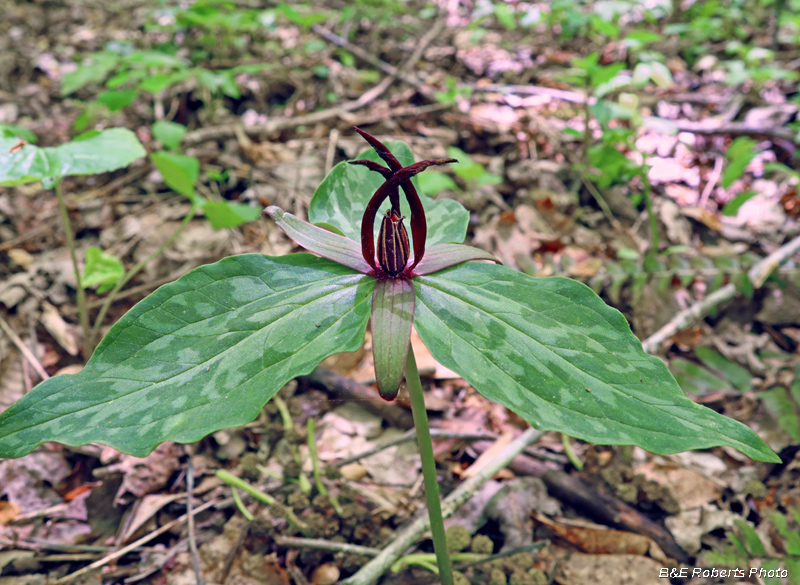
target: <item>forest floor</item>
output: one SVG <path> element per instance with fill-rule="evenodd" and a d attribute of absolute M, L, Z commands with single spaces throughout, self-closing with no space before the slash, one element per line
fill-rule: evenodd
<path fill-rule="evenodd" d="M 45 147 L 63 144 L 88 129 L 131 128 L 149 153 L 165 147 L 153 123 L 168 121 L 187 127 L 175 150 L 200 161 L 196 191 L 207 199 L 261 208 L 275 204 L 304 219 L 315 188 L 335 164 L 358 157 L 366 145 L 351 127 L 359 126 L 384 141 L 403 140 L 419 159 L 453 156 L 463 163 L 420 183 L 428 196 L 455 198 L 471 212 L 467 242 L 493 253 L 506 266 L 534 276 L 563 276 L 581 280 L 624 314 L 648 351 L 664 359 L 689 398 L 752 427 L 782 459 L 782 464 L 756 463 L 729 447 L 657 456 L 632 446 L 602 446 L 547 433 L 481 487 L 447 522 L 468 528 L 473 552 L 518 553 L 460 569 L 475 584 L 665 583 L 661 570 L 689 569 L 670 583 L 720 583 L 718 576 L 692 576 L 692 568 L 787 568 L 788 579 L 740 578 L 750 583 L 800 583 L 800 282 L 798 270 L 798 91 L 800 22 L 789 7 L 781 14 L 772 3 L 690 3 L 680 15 L 634 3 L 595 2 L 361 2 L 310 7 L 238 2 L 159 3 L 142 0 L 4 1 L 0 21 L 0 133 Z M 190 446 L 165 443 L 141 459 L 98 445 L 73 448 L 49 442 L 21 459 L 0 461 L 0 583 L 195 583 L 199 573 L 205 583 L 328 585 L 351 576 L 426 508 L 407 395 L 385 404 L 376 394 L 369 333 L 361 351 L 331 356 L 314 373 L 291 382 L 278 393 L 296 428 L 286 429 L 274 400 L 247 426 L 217 432 Z M 86 362 L 71 261 L 55 191 L 38 182 L 0 189 L 0 411 L 48 376 L 78 372 Z M 172 190 L 147 156 L 116 172 L 61 180 L 80 260 L 94 246 L 129 268 L 167 244 L 191 208 L 188 199 Z M 439 365 L 414 333 L 412 343 L 425 384 L 443 497 L 476 473 L 528 425 L 512 412 L 484 398 L 455 373 Z M 266 216 L 218 230 L 200 213 L 117 294 L 99 329 L 103 333 L 150 292 L 197 267 L 237 253 L 285 254 L 299 250 Z M 315 419 L 317 457 L 341 511 L 325 496 L 310 497 L 296 478 L 310 472 L 305 426 Z M 270 507 L 241 491 L 246 520 L 218 470 L 224 469 L 281 502 Z M 424 563 L 385 574 L 384 584 L 437 582 Z M 319 548 L 311 548 L 286 519 L 288 508 L 306 521 Z M 95 287 L 86 290 L 92 319 L 106 298 Z M 190 526 L 185 521 L 189 485 L 195 509 L 210 502 Z M 417 552 L 432 553 L 431 540 L 420 534 Z M 767 268 L 754 266 L 774 252 L 781 257 Z"/>

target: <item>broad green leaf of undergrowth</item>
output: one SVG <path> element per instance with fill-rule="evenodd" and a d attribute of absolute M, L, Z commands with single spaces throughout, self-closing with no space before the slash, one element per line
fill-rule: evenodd
<path fill-rule="evenodd" d="M 26 141 L 30 143 L 36 143 L 38 140 L 37 136 L 31 131 L 23 126 L 12 124 L 0 123 L 0 138 L 18 138 Z"/>
<path fill-rule="evenodd" d="M 186 126 L 170 121 L 164 121 L 158 120 L 150 127 L 154 137 L 162 143 L 167 149 L 176 149 L 187 132 Z"/>
<path fill-rule="evenodd" d="M 103 293 L 112 288 L 124 274 L 124 268 L 120 260 L 114 256 L 107 253 L 98 247 L 90 246 L 86 251 L 86 259 L 84 272 L 80 283 L 86 288 L 96 287 L 99 293 Z"/>
<path fill-rule="evenodd" d="M 236 227 L 246 222 L 256 220 L 260 215 L 263 209 L 248 205 L 222 200 L 205 200 L 202 204 L 203 211 L 213 229 L 220 229 Z"/>
<path fill-rule="evenodd" d="M 195 195 L 194 184 L 199 175 L 199 160 L 195 157 L 176 153 L 161 151 L 151 154 L 151 159 L 167 185 L 172 189 L 181 194 L 193 199 Z"/>
<path fill-rule="evenodd" d="M 130 310 L 108 333 L 80 374 L 56 376 L 42 383 L 0 415 L 0 457 L 20 457 L 47 440 L 75 446 L 96 442 L 142 457 L 163 441 L 193 442 L 216 430 L 241 425 L 253 420 L 267 401 L 289 380 L 308 373 L 322 360 L 335 352 L 356 350 L 363 344 L 375 280 L 331 261 L 303 253 L 276 258 L 254 254 L 230 257 L 197 269 L 158 290 Z"/>
<path fill-rule="evenodd" d="M 59 179 L 67 176 L 95 174 L 111 171 L 124 167 L 145 155 L 145 151 L 135 134 L 130 130 L 123 128 L 114 128 L 102 131 L 86 139 L 73 141 L 59 146 L 42 148 L 29 144 L 14 152 L 9 152 L 17 143 L 16 138 L 0 139 L 0 186 L 11 186 L 38 181 L 45 178 Z"/>
<path fill-rule="evenodd" d="M 564 278 L 532 278 L 501 266 L 471 262 L 415 279 L 417 298 L 414 325 L 436 361 L 458 373 L 486 398 L 505 405 L 540 430 L 556 430 L 598 444 L 635 444 L 655 453 L 670 453 L 727 444 L 752 458 L 767 461 L 780 460 L 750 428 L 691 401 L 684 395 L 662 361 L 646 354 L 623 316 L 579 282 Z"/>
<path fill-rule="evenodd" d="M 360 242 L 360 226 L 365 207 L 373 194 L 384 181 L 382 176 L 361 166 L 341 162 L 333 168 L 316 190 L 310 203 L 308 215 L 310 223 L 328 228 L 332 227 L 351 239 Z M 427 246 L 444 243 L 460 243 L 464 241 L 469 220 L 469 212 L 459 203 L 451 199 L 433 200 L 420 191 L 420 197 L 425 210 L 428 228 Z M 413 164 L 414 158 L 408 146 L 401 142 L 388 142 L 387 146 L 403 166 Z M 369 149 L 356 157 L 383 163 L 373 150 Z M 410 218 L 410 211 L 402 191 L 400 197 L 402 215 Z M 379 217 L 388 209 L 389 204 L 386 200 L 379 210 Z M 376 237 L 381 222 L 375 221 L 375 233 Z M 415 177 L 412 181 L 419 191 L 418 184 Z M 409 231 L 409 240 L 413 236 Z"/>
<path fill-rule="evenodd" d="M 109 51 L 102 51 L 91 55 L 75 70 L 64 75 L 62 82 L 61 95 L 66 96 L 76 91 L 87 84 L 104 80 L 112 70 L 116 67 L 120 60 L 120 55 Z"/>

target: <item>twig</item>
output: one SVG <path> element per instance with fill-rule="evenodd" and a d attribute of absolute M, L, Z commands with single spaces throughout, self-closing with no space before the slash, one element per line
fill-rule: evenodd
<path fill-rule="evenodd" d="M 328 147 L 326 155 L 325 168 L 325 176 L 329 173 L 333 166 L 336 150 L 337 143 L 339 138 L 339 132 L 337 128 L 332 128 L 329 135 L 329 140 Z"/>
<path fill-rule="evenodd" d="M 507 446 L 497 457 L 479 473 L 463 482 L 443 501 L 442 506 L 443 517 L 448 517 L 467 501 L 490 479 L 530 445 L 539 439 L 543 433 L 535 429 L 531 428 L 524 432 Z M 373 585 L 388 568 L 428 529 L 429 525 L 427 514 L 423 514 L 415 520 L 396 537 L 394 541 L 382 550 L 380 554 L 365 565 L 353 576 L 341 582 L 341 585 Z"/>
<path fill-rule="evenodd" d="M 415 433 L 412 428 L 400 436 L 362 452 L 338 461 L 333 462 L 327 465 L 326 468 L 337 468 L 373 455 L 389 448 L 415 439 Z M 490 440 L 494 441 L 498 439 L 498 435 L 493 433 L 463 432 L 456 432 L 437 429 L 430 429 L 431 437 L 445 439 L 457 439 L 478 441 L 479 440 Z"/>
<path fill-rule="evenodd" d="M 791 143 L 795 143 L 795 133 L 790 127 L 764 127 L 754 126 L 745 122 L 733 122 L 719 123 L 717 120 L 712 119 L 700 122 L 677 120 L 671 122 L 679 132 L 688 132 L 703 135 L 708 135 L 727 134 L 737 136 L 767 137 L 785 140 Z"/>
<path fill-rule="evenodd" d="M 55 190 L 64 231 L 66 236 L 67 246 L 69 250 L 76 284 L 76 294 L 79 318 L 83 335 L 83 341 L 81 349 L 84 359 L 88 360 L 94 349 L 91 341 L 92 335 L 89 322 L 88 310 L 86 306 L 86 295 L 81 276 L 77 257 L 74 237 L 61 185 L 61 181 L 59 179 L 55 184 Z"/>
<path fill-rule="evenodd" d="M 316 549 L 357 554 L 374 557 L 380 554 L 381 550 L 376 548 L 337 542 L 329 541 L 321 539 L 296 537 L 275 536 L 274 539 L 277 544 L 281 546 L 292 547 Z"/>
<path fill-rule="evenodd" d="M 698 206 L 702 208 L 704 206 L 721 176 L 723 167 L 724 157 L 722 156 L 717 156 L 715 162 L 714 168 L 710 177 L 704 188 L 698 203 Z"/>
<path fill-rule="evenodd" d="M 195 572 L 197 585 L 204 585 L 200 564 L 195 532 L 195 527 L 193 511 L 194 475 L 191 453 L 188 446 L 184 447 L 188 456 L 186 476 L 187 490 L 187 500 L 188 534 L 189 544 Z"/>
<path fill-rule="evenodd" d="M 344 377 L 324 368 L 318 367 L 305 377 L 306 380 L 324 388 L 329 392 L 335 395 L 340 395 L 349 400 L 357 401 L 367 410 L 383 418 L 393 427 L 403 429 L 413 428 L 413 421 L 411 415 L 395 403 L 386 402 L 379 398 L 377 391 L 373 388 Z"/>
<path fill-rule="evenodd" d="M 225 583 L 232 568 L 234 560 L 244 544 L 250 530 L 251 522 L 248 521 L 241 530 L 233 547 L 228 551 L 223 564 L 217 577 L 217 581 L 224 584 Z"/>
<path fill-rule="evenodd" d="M 410 85 L 417 87 L 421 85 L 419 81 L 411 76 L 402 74 L 397 68 L 374 56 L 363 49 L 355 45 L 324 27 L 320 25 L 312 25 L 311 30 L 322 37 L 336 45 L 346 49 L 361 60 L 366 62 L 383 71 L 389 76 L 400 79 Z"/>
<path fill-rule="evenodd" d="M 586 102 L 586 96 L 584 93 L 545 87 L 536 86 L 504 85 L 498 84 L 474 85 L 472 87 L 474 91 L 496 92 L 504 94 L 517 94 L 542 95 L 569 102 L 582 104 Z M 597 100 L 593 97 L 589 97 L 589 105 L 593 105 Z"/>
<path fill-rule="evenodd" d="M 44 369 L 42 365 L 30 350 L 11 328 L 2 316 L 0 316 L 0 327 L 10 338 L 30 364 L 43 380 L 46 380 L 50 377 Z"/>
<path fill-rule="evenodd" d="M 649 353 L 655 352 L 662 343 L 697 319 L 703 316 L 712 308 L 734 297 L 736 293 L 736 287 L 733 283 L 729 283 L 697 303 L 679 313 L 658 331 L 642 342 L 643 349 Z M 800 236 L 798 236 L 754 265 L 748 272 L 748 277 L 754 288 L 760 288 L 773 271 L 800 250 Z"/>
<path fill-rule="evenodd" d="M 189 515 L 185 514 L 180 517 L 168 523 L 156 530 L 134 542 L 99 560 L 75 572 L 55 581 L 55 585 L 62 585 L 66 583 L 70 583 L 83 576 L 112 562 L 153 539 L 183 523 L 187 520 Z M 193 511 L 195 515 L 221 502 L 223 500 L 212 500 L 200 506 Z"/>

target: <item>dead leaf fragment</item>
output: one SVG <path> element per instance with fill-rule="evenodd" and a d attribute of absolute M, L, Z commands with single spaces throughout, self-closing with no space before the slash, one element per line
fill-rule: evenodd
<path fill-rule="evenodd" d="M 35 260 L 27 251 L 19 248 L 14 248 L 7 251 L 8 256 L 12 263 L 26 270 L 28 270 Z"/>
<path fill-rule="evenodd" d="M 77 341 L 69 325 L 64 321 L 55 307 L 45 301 L 43 304 L 43 311 L 40 319 L 45 328 L 61 346 L 65 350 L 71 355 L 77 355 L 78 351 Z"/>
<path fill-rule="evenodd" d="M 655 543 L 648 537 L 630 532 L 610 529 L 602 527 L 573 526 L 551 520 L 544 515 L 534 514 L 535 519 L 549 528 L 555 535 L 571 544 L 583 552 L 591 554 L 621 554 L 642 556 L 648 553 Z"/>
<path fill-rule="evenodd" d="M 17 517 L 21 510 L 17 504 L 7 501 L 0 501 L 0 526 L 6 525 Z"/>

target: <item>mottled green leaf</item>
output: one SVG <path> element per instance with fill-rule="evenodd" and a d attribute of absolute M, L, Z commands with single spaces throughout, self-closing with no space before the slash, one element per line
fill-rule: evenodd
<path fill-rule="evenodd" d="M 749 427 L 690 401 L 682 392 L 662 361 L 645 353 L 622 314 L 608 306 L 585 285 L 566 278 L 532 278 L 498 265 L 469 262 L 432 275 L 415 278 L 417 298 L 414 326 L 437 361 L 463 376 L 484 396 L 507 407 L 541 430 L 558 430 L 575 437 L 601 444 L 635 444 L 658 454 L 723 445 L 731 446 L 755 459 L 769 461 L 780 460 Z"/>
<path fill-rule="evenodd" d="M 384 180 L 382 176 L 361 166 L 341 162 L 333 168 L 316 190 L 309 207 L 308 218 L 315 225 L 326 224 L 332 226 L 354 241 L 360 242 L 360 227 L 363 214 L 368 201 Z M 420 192 L 420 198 L 425 209 L 428 228 L 427 245 L 464 241 L 469 220 L 469 212 L 456 201 L 449 199 L 434 201 Z M 401 142 L 388 142 L 387 146 L 403 166 L 413 164 L 415 159 L 408 146 Z M 383 163 L 373 150 L 369 149 L 357 158 Z M 402 191 L 400 197 L 402 215 L 409 217 L 410 211 Z M 378 218 L 390 207 L 387 200 L 379 209 Z M 376 236 L 381 222 L 376 221 L 374 230 Z M 416 187 L 416 179 L 411 179 Z M 412 233 L 408 238 L 413 241 Z"/>
<path fill-rule="evenodd" d="M 44 178 L 59 178 L 76 175 L 96 174 L 115 170 L 126 166 L 145 155 L 145 151 L 135 134 L 130 130 L 123 128 L 114 128 L 103 131 L 83 140 L 76 140 L 59 146 L 42 148 L 29 144 L 14 152 L 9 152 L 17 143 L 16 138 L 0 139 L 0 186 L 9 186 L 38 181 Z"/>
<path fill-rule="evenodd" d="M 276 258 L 254 254 L 230 257 L 196 269 L 171 284 L 165 285 L 134 307 L 110 331 L 80 374 L 56 376 L 42 383 L 0 415 L 0 457 L 20 457 L 47 440 L 75 446 L 96 442 L 142 457 L 162 441 L 193 442 L 214 431 L 252 421 L 265 403 L 291 378 L 309 373 L 321 360 L 336 352 L 357 350 L 363 342 L 375 280 L 329 261 L 303 253 Z"/>

